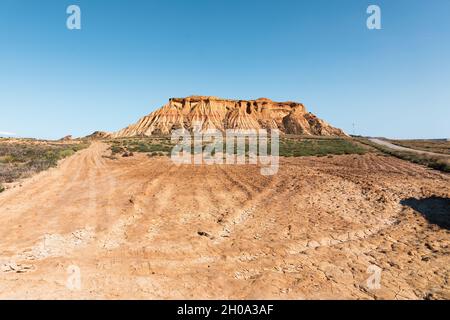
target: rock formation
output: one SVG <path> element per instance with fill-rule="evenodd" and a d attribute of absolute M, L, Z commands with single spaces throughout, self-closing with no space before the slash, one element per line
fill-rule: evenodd
<path fill-rule="evenodd" d="M 173 130 L 183 128 L 191 131 L 194 123 L 199 121 L 202 125 L 202 129 L 210 129 L 214 128 L 219 130 L 234 129 L 279 129 L 282 133 L 293 134 L 328 136 L 346 136 L 342 130 L 332 127 L 324 121 L 307 112 L 303 104 L 295 102 L 275 102 L 266 98 L 262 98 L 255 100 L 233 100 L 204 96 L 191 96 L 186 98 L 172 98 L 166 105 L 141 119 L 136 123 L 110 135 L 111 138 L 123 137 L 161 135 L 170 134 Z"/>
<path fill-rule="evenodd" d="M 58 140 L 60 141 L 69 141 L 73 140 L 73 136 L 72 135 L 68 135 L 60 139 Z"/>
<path fill-rule="evenodd" d="M 111 133 L 100 131 L 96 131 L 90 135 L 86 136 L 86 138 L 95 140 L 98 139 L 104 139 L 109 138 L 111 137 Z"/>

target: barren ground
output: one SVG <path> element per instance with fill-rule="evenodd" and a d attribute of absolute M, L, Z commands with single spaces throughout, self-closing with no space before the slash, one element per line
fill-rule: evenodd
<path fill-rule="evenodd" d="M 450 176 L 394 158 L 374 154 L 325 157 L 286 158 L 281 160 L 279 173 L 271 177 L 261 176 L 257 166 L 176 166 L 166 157 L 150 158 L 142 154 L 116 160 L 104 158 L 108 145 L 94 142 L 90 147 L 63 161 L 58 167 L 36 175 L 0 195 L 0 298 L 41 298 L 174 299 L 178 298 L 293 299 L 397 299 L 450 298 L 449 272 L 450 268 L 449 247 Z M 382 268 L 380 289 L 367 288 L 368 268 L 372 264 Z M 73 265 L 79 267 L 81 274 L 81 290 L 67 289 L 68 268 Z"/>

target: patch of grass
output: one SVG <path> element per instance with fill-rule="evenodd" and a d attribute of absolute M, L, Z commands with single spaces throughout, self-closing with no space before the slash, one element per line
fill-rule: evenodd
<path fill-rule="evenodd" d="M 110 148 L 112 152 L 112 154 L 116 155 L 115 154 L 121 153 L 127 151 L 121 146 L 114 145 Z"/>
<path fill-rule="evenodd" d="M 5 190 L 4 186 L 0 184 L 0 193 L 4 192 Z"/>
<path fill-rule="evenodd" d="M 76 152 L 72 149 L 63 149 L 65 150 L 60 150 L 58 155 L 58 159 L 59 157 L 60 159 L 72 156 Z"/>
<path fill-rule="evenodd" d="M 365 149 L 348 139 L 338 138 L 330 138 L 322 139 L 318 138 L 314 139 L 308 139 L 302 138 L 298 139 L 292 138 L 280 138 L 280 156 L 292 157 L 313 156 L 343 155 L 346 154 L 362 154 L 367 153 Z"/>
<path fill-rule="evenodd" d="M 170 152 L 171 148 L 171 146 L 164 145 L 157 143 L 147 143 L 141 142 L 138 144 L 128 146 L 128 150 L 135 152 L 149 153 L 152 152 Z"/>
<path fill-rule="evenodd" d="M 350 139 L 330 137 L 314 137 L 292 136 L 282 136 L 280 140 L 279 155 L 289 157 L 314 156 L 340 155 L 347 154 L 363 154 L 368 151 L 364 148 Z M 119 139 L 109 140 L 110 148 L 112 155 L 129 152 L 137 152 L 146 153 L 150 156 L 166 155 L 170 156 L 172 149 L 175 145 L 171 141 L 169 137 L 156 137 L 142 137 Z M 269 138 L 267 149 L 268 154 L 271 154 L 271 142 Z M 245 145 L 247 156 L 249 153 L 248 141 Z M 235 143 L 233 152 L 237 155 L 237 143 Z M 196 151 L 192 143 L 191 153 L 195 154 Z M 201 146 L 203 151 L 209 143 L 205 143 Z M 226 152 L 225 146 L 223 151 Z"/>

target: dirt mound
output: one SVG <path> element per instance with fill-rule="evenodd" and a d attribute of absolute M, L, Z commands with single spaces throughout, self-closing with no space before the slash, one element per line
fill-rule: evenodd
<path fill-rule="evenodd" d="M 203 96 L 191 96 L 187 98 L 173 98 L 163 107 L 141 119 L 137 123 L 110 135 L 114 137 L 149 136 L 157 134 L 170 134 L 173 130 L 183 128 L 189 130 L 193 129 L 194 123 L 198 122 L 202 124 L 202 129 L 217 129 L 221 130 L 232 129 L 279 129 L 282 133 L 327 136 L 346 136 L 342 130 L 332 127 L 324 121 L 307 112 L 303 104 L 295 102 L 275 102 L 266 98 L 260 98 L 256 100 L 234 100 Z"/>

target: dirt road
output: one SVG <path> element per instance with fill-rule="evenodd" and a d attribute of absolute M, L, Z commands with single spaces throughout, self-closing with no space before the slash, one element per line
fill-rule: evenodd
<path fill-rule="evenodd" d="M 450 298 L 449 275 L 449 208 L 450 176 L 396 159 L 379 155 L 290 158 L 281 160 L 279 173 L 271 177 L 261 176 L 258 166 L 176 166 L 164 157 L 150 158 L 143 154 L 116 160 L 105 158 L 108 153 L 106 144 L 94 143 L 90 147 L 63 161 L 58 168 L 41 173 L 0 195 L 0 298 L 108 298 L 144 298 L 149 299 L 200 298 L 211 299 L 236 298 L 326 299 L 383 298 L 401 299 Z M 381 268 L 380 288 L 367 286 L 368 271 Z"/>
<path fill-rule="evenodd" d="M 388 148 L 399 151 L 403 151 L 432 156 L 446 157 L 450 158 L 450 156 L 445 154 L 436 153 L 427 151 L 420 150 L 408 148 L 393 144 L 385 140 L 374 138 L 369 138 L 370 141 Z"/>

